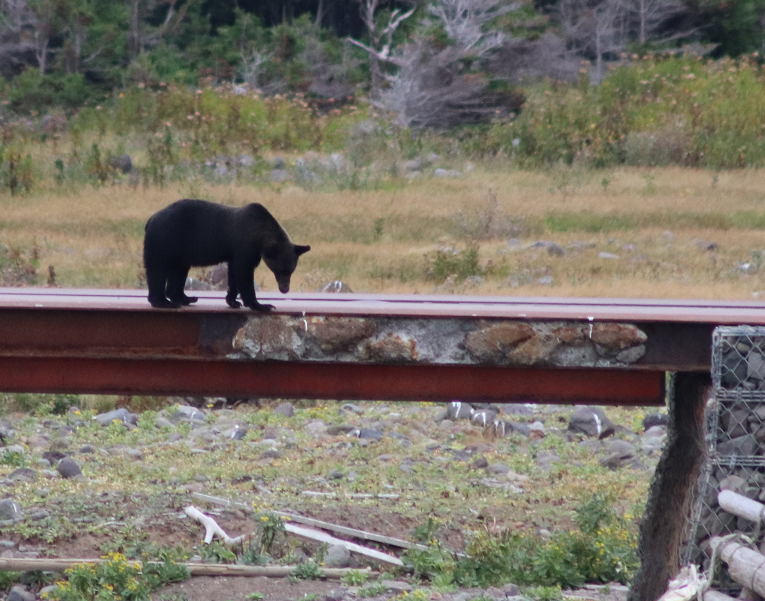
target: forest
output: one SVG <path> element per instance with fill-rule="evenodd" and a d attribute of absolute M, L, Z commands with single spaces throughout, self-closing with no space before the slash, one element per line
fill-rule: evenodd
<path fill-rule="evenodd" d="M 593 83 L 600 83 L 609 67 L 648 53 L 692 53 L 717 59 L 760 51 L 765 39 L 765 0 L 399 0 L 0 0 L 0 93 L 5 111 L 39 114 L 56 105 L 70 111 L 132 85 L 155 87 L 165 84 L 197 86 L 227 82 L 255 87 L 266 95 L 301 94 L 319 99 L 367 96 L 387 111 L 392 109 L 403 127 L 448 126 L 485 121 L 515 111 L 521 99 L 511 91 L 518 82 L 544 78 L 573 82 L 585 72 Z M 412 108 L 401 111 L 402 102 Z M 443 113 L 445 97 L 449 110 Z"/>

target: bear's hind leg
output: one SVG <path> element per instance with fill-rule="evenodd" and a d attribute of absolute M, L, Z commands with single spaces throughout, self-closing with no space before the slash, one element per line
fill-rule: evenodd
<path fill-rule="evenodd" d="M 228 266 L 228 289 L 226 297 L 226 302 L 230 308 L 238 309 L 242 306 L 240 302 L 236 299 L 239 293 L 238 287 L 237 289 L 235 278 L 230 264 Z"/>
<path fill-rule="evenodd" d="M 166 270 L 160 267 L 147 265 L 146 269 L 147 283 L 149 291 L 148 295 L 148 299 L 153 308 L 179 308 L 179 304 L 167 299 L 165 291 L 166 283 Z"/>
<path fill-rule="evenodd" d="M 167 296 L 171 301 L 180 305 L 188 305 L 198 301 L 198 297 L 190 297 L 185 294 L 184 288 L 188 275 L 189 267 L 183 268 L 175 268 L 171 270 L 168 276 L 167 291 Z"/>

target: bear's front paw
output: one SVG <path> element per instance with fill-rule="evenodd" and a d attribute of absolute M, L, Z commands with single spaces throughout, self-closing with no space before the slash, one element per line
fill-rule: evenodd
<path fill-rule="evenodd" d="M 247 306 L 251 309 L 251 310 L 264 313 L 267 313 L 275 309 L 274 305 L 257 303 Z"/>
<path fill-rule="evenodd" d="M 153 308 L 157 308 L 176 309 L 181 307 L 181 304 L 164 298 L 150 298 L 149 301 Z"/>
<path fill-rule="evenodd" d="M 234 299 L 228 299 L 227 297 L 226 301 L 229 307 L 233 309 L 239 309 L 242 305 L 240 302 Z"/>

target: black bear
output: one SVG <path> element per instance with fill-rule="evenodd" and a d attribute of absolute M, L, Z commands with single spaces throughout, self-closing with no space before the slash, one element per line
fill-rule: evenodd
<path fill-rule="evenodd" d="M 233 309 L 242 306 L 236 299 L 240 295 L 244 305 L 254 310 L 265 312 L 272 310 L 274 306 L 258 303 L 254 287 L 254 270 L 262 259 L 274 274 L 280 291 L 287 294 L 290 287 L 290 278 L 296 267 L 299 256 L 310 250 L 310 246 L 295 245 L 273 216 L 261 204 L 253 203 L 237 209 L 202 200 L 184 199 L 173 203 L 151 216 L 145 226 L 144 261 L 151 305 L 158 308 L 175 308 L 195 302 L 199 299 L 187 296 L 183 290 L 191 266 L 209 266 L 224 262 L 228 262 L 228 291 L 225 302 Z"/>

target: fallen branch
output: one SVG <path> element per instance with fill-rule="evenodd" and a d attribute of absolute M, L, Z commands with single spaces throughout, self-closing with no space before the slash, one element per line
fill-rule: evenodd
<path fill-rule="evenodd" d="M 191 576 L 237 576 L 282 578 L 290 576 L 297 566 L 250 566 L 234 564 L 207 564 L 191 562 L 177 565 L 185 565 Z M 67 558 L 0 558 L 0 572 L 13 571 L 44 571 L 59 572 L 70 568 L 74 565 L 83 563 L 98 564 L 105 560 L 100 558 L 75 559 Z M 360 572 L 375 577 L 378 573 L 368 569 L 356 570 L 341 568 L 322 568 L 322 574 L 328 579 L 341 579 L 351 572 L 355 573 Z M 138 562 L 144 565 L 162 565 L 161 562 Z"/>
<path fill-rule="evenodd" d="M 286 531 L 305 540 L 322 542 L 331 545 L 338 545 L 344 547 L 353 553 L 356 553 L 379 562 L 395 566 L 403 566 L 403 562 L 396 557 L 346 541 L 337 538 L 325 533 L 288 523 L 283 523 Z"/>
<path fill-rule="evenodd" d="M 193 506 L 187 506 L 184 510 L 187 516 L 199 522 L 204 526 L 206 531 L 204 539 L 205 544 L 210 544 L 214 536 L 217 535 L 222 539 L 224 544 L 228 546 L 232 546 L 239 543 L 247 537 L 242 535 L 235 538 L 229 537 L 225 531 L 220 527 L 214 519 L 204 514 Z"/>
<path fill-rule="evenodd" d="M 401 496 L 397 494 L 389 494 L 381 493 L 377 494 L 357 493 L 342 495 L 332 492 L 306 491 L 302 491 L 302 494 L 306 496 L 317 497 L 343 498 L 362 499 L 381 499 L 396 500 Z"/>
<path fill-rule="evenodd" d="M 429 550 L 426 546 L 404 540 L 368 532 L 302 516 L 288 512 L 270 510 L 270 512 L 286 520 L 335 532 L 344 535 L 364 540 L 372 541 L 403 548 L 416 548 L 422 550 Z M 193 496 L 199 500 L 222 506 L 238 507 L 247 510 L 253 510 L 248 505 L 201 493 L 193 493 Z"/>

